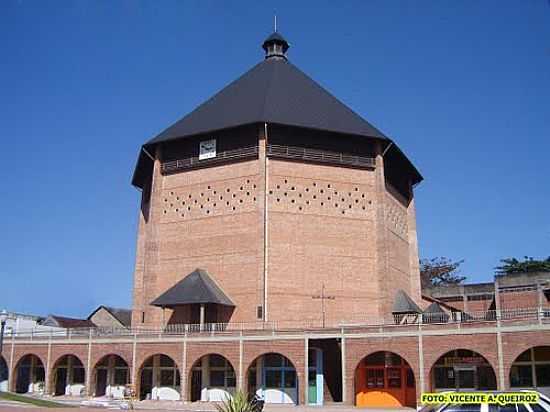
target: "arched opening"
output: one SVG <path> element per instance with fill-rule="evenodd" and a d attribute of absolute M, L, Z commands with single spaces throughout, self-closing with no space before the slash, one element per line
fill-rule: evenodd
<path fill-rule="evenodd" d="M 3 356 L 0 355 L 0 391 L 5 392 L 9 391 L 8 390 L 8 384 L 9 370 L 6 362 Z"/>
<path fill-rule="evenodd" d="M 392 352 L 384 351 L 380 351 L 371 354 L 362 359 L 356 369 L 355 380 L 356 406 L 361 407 L 401 407 L 405 406 L 416 407 L 416 387 L 414 374 L 410 366 L 406 360 L 399 355 Z"/>
<path fill-rule="evenodd" d="M 103 357 L 94 367 L 94 376 L 92 382 L 94 382 L 94 396 L 99 397 L 103 397 L 104 396 L 109 398 L 120 399 L 124 398 L 124 394 L 126 387 L 130 382 L 129 368 L 127 362 L 120 356 L 114 354 L 110 354 Z"/>
<path fill-rule="evenodd" d="M 525 351 L 516 358 L 511 367 L 509 376 L 511 388 L 536 388 L 546 393 L 550 393 L 550 346 L 533 347 Z"/>
<path fill-rule="evenodd" d="M 452 390 L 497 390 L 496 376 L 493 368 L 485 358 L 475 351 L 463 349 L 456 349 L 448 352 L 440 357 L 435 363 L 430 373 L 432 386 L 433 390 L 437 391 Z"/>
<path fill-rule="evenodd" d="M 83 396 L 85 393 L 85 370 L 83 364 L 77 356 L 73 355 L 65 355 L 57 360 L 52 371 L 53 381 L 53 392 L 54 396 L 68 395 L 69 396 Z"/>
<path fill-rule="evenodd" d="M 324 382 L 323 359 L 323 351 L 318 348 L 309 348 L 308 353 L 308 403 L 311 405 L 322 405 L 324 398 Z"/>
<path fill-rule="evenodd" d="M 44 366 L 39 357 L 33 354 L 27 354 L 21 358 L 17 364 L 15 371 L 15 375 L 16 379 L 15 384 L 15 391 L 18 393 L 39 393 L 44 391 L 45 385 L 45 371 Z"/>
<path fill-rule="evenodd" d="M 155 400 L 180 400 L 180 373 L 176 364 L 172 358 L 163 354 L 156 354 L 147 358 L 140 369 L 139 378 L 140 385 L 139 390 L 140 400 L 150 399 Z"/>
<path fill-rule="evenodd" d="M 253 361 L 248 369 L 247 378 L 248 393 L 257 395 L 263 398 L 266 403 L 275 403 L 298 404 L 298 384 L 296 371 L 294 366 L 289 359 L 282 355 L 277 353 L 269 353 L 260 356 Z"/>
<path fill-rule="evenodd" d="M 191 370 L 190 383 L 190 401 L 222 401 L 235 394 L 236 384 L 236 377 L 234 369 L 230 362 L 223 356 L 216 354 L 211 354 L 203 356 L 195 362 Z"/>

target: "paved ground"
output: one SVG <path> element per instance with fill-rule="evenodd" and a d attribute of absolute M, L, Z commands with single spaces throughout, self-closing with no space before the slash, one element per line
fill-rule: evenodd
<path fill-rule="evenodd" d="M 186 403 L 175 401 L 142 401 L 134 403 L 134 409 L 150 412 L 182 411 L 189 412 L 217 412 L 215 405 L 211 403 L 205 402 Z M 102 410 L 117 410 L 126 409 L 121 401 L 114 401 L 106 399 L 95 399 L 90 401 L 72 398 L 57 397 L 52 400 L 74 406 L 77 406 L 78 412 L 99 412 Z M 276 405 L 271 404 L 264 407 L 264 412 L 358 412 L 362 410 L 348 405 L 331 404 L 321 407 L 310 406 Z M 0 400 L 0 412 L 15 411 L 22 412 L 28 410 L 34 412 L 67 412 L 71 410 L 66 408 L 44 408 L 12 401 Z M 369 407 L 368 412 L 390 412 L 394 411 L 409 412 L 414 412 L 414 409 L 406 408 L 370 409 Z"/>
<path fill-rule="evenodd" d="M 344 406 L 332 407 L 311 407 L 289 406 L 271 406 L 264 409 L 267 412 L 332 412 L 358 412 L 357 408 Z M 9 405 L 4 402 L 0 403 L 0 412 L 17 411 L 23 412 L 28 409 L 29 411 L 36 412 L 67 412 L 72 409 L 60 408 L 45 408 L 35 407 L 28 405 L 15 405 L 15 403 Z M 414 409 L 370 409 L 369 407 L 368 412 L 386 412 L 397 411 L 410 412 Z M 78 412 L 98 412 L 102 410 L 106 411 L 110 409 L 90 408 L 84 408 L 78 408 Z M 172 411 L 175 409 L 169 409 L 161 408 L 151 409 L 147 408 L 147 411 L 152 412 L 159 412 Z M 177 409 L 183 411 L 193 412 L 193 409 Z M 139 405 L 136 407 L 142 410 Z"/>

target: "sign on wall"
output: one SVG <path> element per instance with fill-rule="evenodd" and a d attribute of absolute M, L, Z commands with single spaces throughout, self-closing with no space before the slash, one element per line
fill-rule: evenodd
<path fill-rule="evenodd" d="M 201 141 L 199 145 L 199 160 L 203 160 L 212 158 L 216 157 L 216 139 L 208 139 L 210 140 Z"/>

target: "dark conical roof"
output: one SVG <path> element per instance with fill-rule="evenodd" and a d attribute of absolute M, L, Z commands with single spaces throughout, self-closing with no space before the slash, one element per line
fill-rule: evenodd
<path fill-rule="evenodd" d="M 161 295 L 151 303 L 151 305 L 163 307 L 170 307 L 187 304 L 201 304 L 212 303 L 229 306 L 235 306 L 232 301 L 228 298 L 220 287 L 216 284 L 205 270 L 200 269 L 196 269 Z"/>
<path fill-rule="evenodd" d="M 152 144 L 212 131 L 253 123 L 273 123 L 379 138 L 386 138 L 381 132 L 341 102 L 291 63 L 282 59 L 267 59 L 254 67 L 190 113 L 151 140 L 146 144 Z"/>
<path fill-rule="evenodd" d="M 142 146 L 150 153 L 156 144 L 173 140 L 248 124 L 263 123 L 270 123 L 372 138 L 384 140 L 388 144 L 392 141 L 380 131 L 344 104 L 295 66 L 284 58 L 266 58 L 204 103 Z M 143 187 L 144 181 L 149 174 L 153 162 L 141 151 L 132 182 L 136 187 Z M 264 47 L 271 42 L 279 42 L 287 47 L 289 43 L 276 31 L 263 43 Z M 392 148 L 406 160 L 414 174 L 413 183 L 421 181 L 422 177 L 410 162 L 394 144 Z"/>

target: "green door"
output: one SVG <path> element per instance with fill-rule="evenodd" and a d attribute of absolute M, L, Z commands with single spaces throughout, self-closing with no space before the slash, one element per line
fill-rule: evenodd
<path fill-rule="evenodd" d="M 313 368 L 309 367 L 309 378 L 308 376 L 309 383 L 308 396 L 308 400 L 310 404 L 317 404 L 317 373 L 316 368 Z"/>

